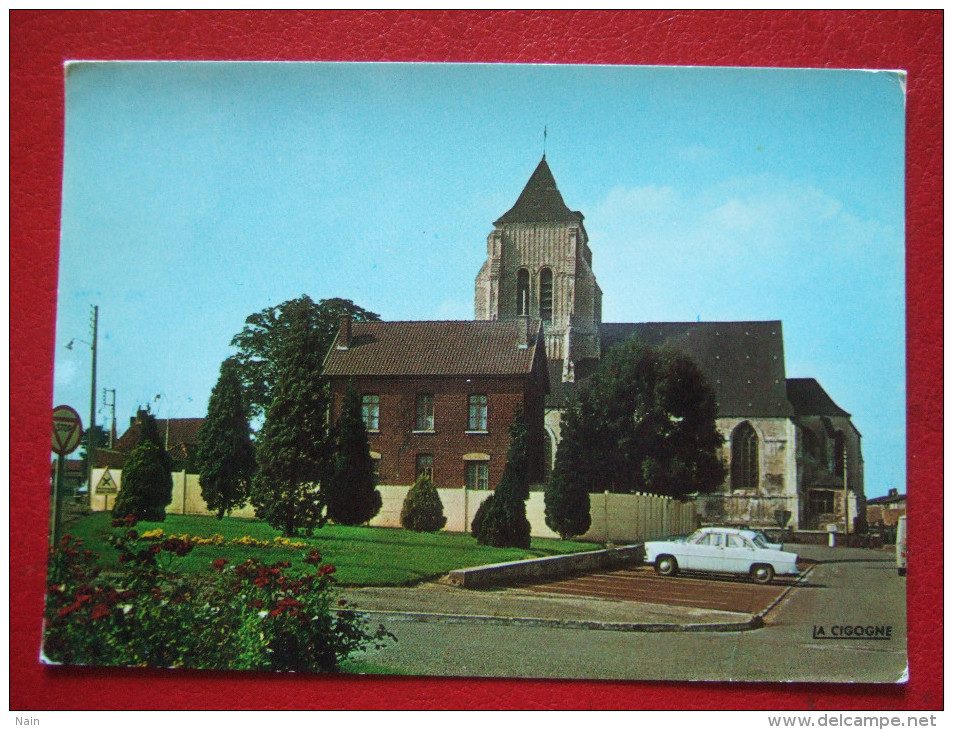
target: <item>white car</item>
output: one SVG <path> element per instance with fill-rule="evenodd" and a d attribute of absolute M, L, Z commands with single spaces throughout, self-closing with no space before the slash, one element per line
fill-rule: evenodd
<path fill-rule="evenodd" d="M 748 575 L 754 582 L 764 584 L 770 583 L 775 575 L 798 575 L 797 555 L 769 546 L 761 546 L 756 538 L 761 537 L 747 530 L 731 528 L 710 527 L 700 529 L 683 541 L 651 541 L 645 543 L 645 562 L 654 565 L 657 573 L 664 576 L 674 576 L 681 570 L 691 570 L 734 573 Z"/>

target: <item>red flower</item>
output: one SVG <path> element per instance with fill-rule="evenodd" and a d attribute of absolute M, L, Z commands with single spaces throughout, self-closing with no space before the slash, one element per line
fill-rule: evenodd
<path fill-rule="evenodd" d="M 217 571 L 222 572 L 225 566 L 229 561 L 223 558 L 221 558 L 216 560 L 212 563 L 212 567 L 216 569 Z"/>
<path fill-rule="evenodd" d="M 74 603 L 60 609 L 57 614 L 57 618 L 61 618 L 66 616 L 72 613 L 80 608 L 81 604 L 74 602 Z"/>
<path fill-rule="evenodd" d="M 258 599 L 255 599 L 249 603 L 249 606 L 253 608 L 259 609 L 263 608 L 264 604 L 262 600 Z"/>
<path fill-rule="evenodd" d="M 320 575 L 325 576 L 330 575 L 337 571 L 333 565 L 327 564 L 326 565 L 322 565 L 318 572 Z"/>
<path fill-rule="evenodd" d="M 345 599 L 341 599 L 338 601 L 338 605 L 343 607 L 347 605 L 347 601 Z"/>
<path fill-rule="evenodd" d="M 320 552 L 316 549 L 311 549 L 307 557 L 304 558 L 303 561 L 308 564 L 314 564 L 316 565 L 320 563 L 322 559 Z"/>
<path fill-rule="evenodd" d="M 126 534 L 126 538 L 132 540 L 136 540 L 139 536 L 137 531 L 135 530 L 129 530 Z"/>
<path fill-rule="evenodd" d="M 302 605 L 299 600 L 288 598 L 283 598 L 277 601 L 277 606 L 282 607 L 301 607 Z"/>
<path fill-rule="evenodd" d="M 110 612 L 108 607 L 104 604 L 97 604 L 93 609 L 91 615 L 91 619 L 94 620 L 108 616 Z"/>

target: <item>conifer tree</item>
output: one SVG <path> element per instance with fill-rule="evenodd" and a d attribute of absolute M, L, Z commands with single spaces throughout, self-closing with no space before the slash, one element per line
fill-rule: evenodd
<path fill-rule="evenodd" d="M 360 395 L 350 386 L 344 396 L 341 415 L 337 427 L 337 448 L 334 459 L 334 471 L 329 481 L 327 493 L 328 517 L 336 523 L 344 525 L 359 525 L 370 521 L 379 511 L 382 505 L 382 497 L 377 490 L 366 427 L 362 417 Z"/>
<path fill-rule="evenodd" d="M 724 479 L 724 469 L 719 453 L 723 440 L 716 427 L 716 402 L 713 390 L 694 361 L 677 351 L 664 347 L 651 347 L 634 338 L 609 351 L 587 385 L 581 389 L 576 422 L 571 417 L 557 452 L 556 464 L 564 472 L 558 477 L 578 488 L 584 488 L 591 492 L 635 493 L 646 492 L 684 499 L 694 493 L 712 492 Z"/>
<path fill-rule="evenodd" d="M 480 544 L 502 547 L 529 548 L 531 527 L 526 515 L 525 501 L 529 496 L 529 461 L 527 453 L 527 428 L 523 418 L 522 411 L 518 409 L 509 430 L 510 440 L 504 471 L 497 489 L 483 504 L 475 516 L 471 527 L 474 536 Z"/>
<path fill-rule="evenodd" d="M 172 502 L 172 481 L 170 460 L 161 444 L 154 416 L 142 411 L 140 415 L 140 433 L 137 445 L 130 453 L 123 466 L 121 487 L 112 511 L 113 517 L 120 518 L 132 516 L 139 520 L 154 521 L 164 521 L 166 507 Z"/>
<path fill-rule="evenodd" d="M 308 534 L 325 524 L 326 495 L 322 491 L 330 475 L 333 447 L 327 424 L 327 385 L 320 372 L 325 353 L 320 347 L 319 336 L 309 321 L 307 309 L 292 302 L 286 306 L 287 330 L 277 364 L 277 380 L 263 426 L 257 440 L 256 458 L 258 469 L 253 479 L 250 497 L 258 516 L 289 537 L 301 530 Z"/>
<path fill-rule="evenodd" d="M 242 507 L 247 502 L 255 467 L 254 449 L 250 436 L 250 429 L 247 409 L 244 402 L 242 386 L 234 359 L 229 358 L 222 363 L 219 379 L 212 391 L 207 415 L 198 433 L 198 465 L 202 496 L 208 508 L 216 512 L 219 520 L 234 509 Z"/>
<path fill-rule="evenodd" d="M 566 540 L 586 533 L 591 525 L 590 502 L 589 494 L 592 481 L 591 475 L 593 460 L 588 454 L 586 434 L 582 426 L 578 402 L 572 401 L 564 413 L 561 422 L 562 439 L 558 448 L 554 468 L 545 490 L 545 520 L 548 527 L 559 534 L 562 539 Z"/>
<path fill-rule="evenodd" d="M 438 492 L 435 486 L 426 473 L 422 473 L 408 492 L 403 503 L 400 518 L 402 527 L 417 532 L 435 532 L 443 528 L 446 524 L 447 520 L 444 514 L 443 505 Z"/>

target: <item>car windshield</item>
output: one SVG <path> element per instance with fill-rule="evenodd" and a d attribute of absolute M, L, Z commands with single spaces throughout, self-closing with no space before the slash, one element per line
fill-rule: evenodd
<path fill-rule="evenodd" d="M 751 537 L 752 541 L 756 546 L 760 548 L 764 548 L 768 547 L 768 543 L 766 539 L 762 534 L 758 533 Z"/>

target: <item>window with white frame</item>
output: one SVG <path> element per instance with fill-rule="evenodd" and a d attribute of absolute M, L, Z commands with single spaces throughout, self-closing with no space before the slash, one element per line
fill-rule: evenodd
<path fill-rule="evenodd" d="M 467 461 L 465 465 L 465 481 L 466 489 L 473 491 L 484 490 L 488 490 L 488 464 L 484 462 Z"/>
<path fill-rule="evenodd" d="M 417 395 L 416 410 L 416 417 L 415 430 L 420 431 L 434 431 L 434 397 L 432 393 L 422 393 Z"/>
<path fill-rule="evenodd" d="M 380 397 L 376 394 L 366 394 L 362 396 L 362 417 L 365 427 L 369 431 L 379 431 L 379 415 Z"/>
<path fill-rule="evenodd" d="M 473 394 L 469 396 L 468 431 L 487 431 L 487 396 L 484 394 Z"/>

